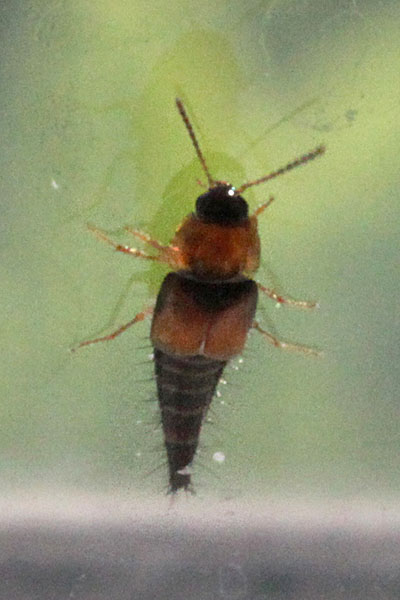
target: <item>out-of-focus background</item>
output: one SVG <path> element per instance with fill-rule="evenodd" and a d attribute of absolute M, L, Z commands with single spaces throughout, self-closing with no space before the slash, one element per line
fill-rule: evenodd
<path fill-rule="evenodd" d="M 291 527 L 350 526 L 355 518 L 361 531 L 394 531 L 400 479 L 399 362 L 399 54 L 400 5 L 394 0 L 207 2 L 77 1 L 49 0 L 41 2 L 15 0 L 1 3 L 1 154 L 1 357 L 0 518 L 3 527 L 41 522 L 51 529 L 67 522 L 80 528 L 122 515 L 162 522 L 170 503 L 164 496 L 167 478 L 152 372 L 149 322 L 143 322 L 113 342 L 69 353 L 80 341 L 108 333 L 153 301 L 166 269 L 114 252 L 87 232 L 88 222 L 104 229 L 119 243 L 133 242 L 122 228 L 129 223 L 166 243 L 201 191 L 195 180 L 204 176 L 174 104 L 175 96 L 183 98 L 213 175 L 237 185 L 265 174 L 323 143 L 327 155 L 272 182 L 249 190 L 246 197 L 253 210 L 272 193 L 276 202 L 259 218 L 263 257 L 258 280 L 294 298 L 319 300 L 321 310 L 310 312 L 276 306 L 269 299 L 260 299 L 258 321 L 281 338 L 324 350 L 323 360 L 278 351 L 253 332 L 243 357 L 229 367 L 211 411 L 212 424 L 203 427 L 201 450 L 194 466 L 195 498 L 176 497 L 170 527 L 202 517 L 202 531 L 230 515 L 229 529 L 241 525 L 245 540 L 256 511 L 259 529 L 272 522 L 290 537 Z M 234 557 L 202 597 L 299 598 L 306 588 L 282 586 L 298 557 L 295 550 L 287 572 L 272 549 L 271 560 L 281 574 L 270 587 L 257 587 L 239 549 L 226 542 L 226 552 Z M 35 533 L 30 533 L 32 556 L 23 555 L 14 535 L 5 544 L 4 598 L 101 598 L 88 579 L 75 556 L 76 571 L 47 574 L 47 582 L 66 581 L 55 597 L 39 586 L 37 596 L 24 596 L 15 576 L 15 556 L 35 580 Z M 400 587 L 394 571 L 390 590 L 375 582 L 361 592 L 360 598 L 393 598 Z M 352 592 L 340 582 L 333 592 L 314 592 L 311 582 L 304 598 L 349 598 Z M 322 561 L 333 552 L 328 533 L 309 553 Z M 180 589 L 174 575 L 169 597 L 186 597 L 196 589 L 195 581 Z M 364 567 L 384 550 L 378 545 L 368 552 Z M 104 597 L 134 598 L 136 578 L 130 593 Z M 115 551 L 117 563 L 126 559 L 126 549 Z M 170 551 L 181 549 L 171 532 Z M 61 532 L 57 548 L 65 547 Z M 349 567 L 350 579 L 359 566 Z"/>

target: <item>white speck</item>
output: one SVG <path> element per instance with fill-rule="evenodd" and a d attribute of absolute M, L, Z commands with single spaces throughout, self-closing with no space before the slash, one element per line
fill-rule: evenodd
<path fill-rule="evenodd" d="M 135 456 L 138 458 L 140 458 L 142 454 L 140 451 L 139 451 L 135 453 Z"/>
<path fill-rule="evenodd" d="M 227 381 L 225 379 L 221 378 L 219 382 L 220 383 L 223 385 L 227 385 Z"/>
<path fill-rule="evenodd" d="M 178 474 L 185 475 L 190 475 L 193 473 L 188 465 L 177 471 Z"/>
<path fill-rule="evenodd" d="M 213 457 L 212 457 L 215 462 L 222 463 L 225 461 L 225 454 L 222 452 L 218 451 L 213 454 Z"/>
<path fill-rule="evenodd" d="M 152 353 L 148 355 L 148 359 L 153 361 L 154 359 L 154 353 Z"/>
<path fill-rule="evenodd" d="M 243 358 L 239 358 L 238 361 L 239 364 L 243 364 L 244 360 Z"/>
<path fill-rule="evenodd" d="M 57 183 L 53 178 L 51 181 L 51 186 L 54 188 L 52 189 L 58 190 L 60 186 Z"/>
<path fill-rule="evenodd" d="M 233 187 L 228 190 L 228 195 L 230 196 L 234 196 L 235 194 L 235 187 L 234 189 Z"/>
<path fill-rule="evenodd" d="M 221 405 L 225 405 L 225 401 L 223 400 L 221 400 L 220 403 Z"/>
<path fill-rule="evenodd" d="M 276 310 L 277 309 L 280 309 L 282 305 L 282 304 L 281 302 L 277 302 L 275 305 Z"/>
<path fill-rule="evenodd" d="M 217 390 L 215 395 L 216 395 L 217 398 L 220 398 L 222 395 L 220 391 L 218 390 Z"/>
<path fill-rule="evenodd" d="M 137 419 L 136 424 L 138 424 L 138 425 L 142 423 L 142 420 L 138 420 Z"/>

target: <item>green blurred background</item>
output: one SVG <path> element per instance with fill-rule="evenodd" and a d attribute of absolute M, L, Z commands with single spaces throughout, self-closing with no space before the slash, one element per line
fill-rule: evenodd
<path fill-rule="evenodd" d="M 259 321 L 281 338 L 323 349 L 323 360 L 277 351 L 253 332 L 242 360 L 226 369 L 226 383 L 212 405 L 212 425 L 204 427 L 201 450 L 193 472 L 198 498 L 355 498 L 388 498 L 398 493 L 400 480 L 399 391 L 399 56 L 400 3 L 394 1 L 306 1 L 152 2 L 119 0 L 29 1 L 2 2 L 1 105 L 1 392 L 0 482 L 3 495 L 25 491 L 115 493 L 131 497 L 160 496 L 167 482 L 162 436 L 159 428 L 146 321 L 116 340 L 70 354 L 69 349 L 83 340 L 111 331 L 152 301 L 167 270 L 114 252 L 87 232 L 87 222 L 103 228 L 117 241 L 131 242 L 122 229 L 128 223 L 167 243 L 183 216 L 192 210 L 202 172 L 173 102 L 178 94 L 185 102 L 213 175 L 236 185 L 269 172 L 324 142 L 326 156 L 245 195 L 253 209 L 272 193 L 277 200 L 260 219 L 263 260 L 258 279 L 298 299 L 317 299 L 322 307 L 316 313 L 276 307 L 267 299 L 260 300 Z M 211 459 L 216 451 L 226 454 L 222 465 Z"/>

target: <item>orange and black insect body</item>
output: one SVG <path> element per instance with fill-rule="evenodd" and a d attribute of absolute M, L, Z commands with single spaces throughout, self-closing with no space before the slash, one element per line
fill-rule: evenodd
<path fill-rule="evenodd" d="M 271 204 L 272 197 L 250 216 L 247 203 L 241 194 L 245 189 L 283 174 L 323 153 L 325 148 L 320 147 L 262 178 L 245 184 L 236 189 L 228 183 L 214 180 L 211 176 L 182 103 L 177 99 L 177 105 L 208 180 L 208 190 L 197 198 L 195 211 L 187 216 L 176 232 L 170 245 L 165 246 L 143 233 L 127 228 L 128 231 L 157 250 L 157 255 L 149 255 L 140 250 L 116 244 L 98 229 L 93 231 L 118 251 L 165 263 L 173 269 L 164 279 L 154 309 L 150 336 L 153 347 L 159 404 L 169 467 L 169 487 L 171 492 L 191 487 L 190 467 L 196 453 L 201 427 L 224 368 L 228 361 L 242 352 L 251 326 L 260 331 L 269 342 L 280 347 L 314 353 L 312 349 L 283 342 L 261 328 L 254 319 L 257 303 L 258 289 L 278 302 L 305 308 L 312 308 L 316 303 L 289 300 L 277 295 L 274 291 L 254 281 L 250 276 L 258 269 L 260 257 L 260 242 L 257 229 L 257 216 Z M 144 311 L 112 334 L 95 340 L 83 342 L 80 346 L 115 338 L 133 324 L 143 319 L 151 311 Z"/>

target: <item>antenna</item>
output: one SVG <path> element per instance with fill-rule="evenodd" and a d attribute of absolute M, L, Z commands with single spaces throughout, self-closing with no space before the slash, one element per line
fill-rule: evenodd
<path fill-rule="evenodd" d="M 215 182 L 211 176 L 209 171 L 204 157 L 201 151 L 193 129 L 186 112 L 184 106 L 182 102 L 179 98 L 176 98 L 176 104 L 179 112 L 183 120 L 192 142 L 203 169 L 207 177 L 209 188 L 213 187 Z"/>
<path fill-rule="evenodd" d="M 321 155 L 325 152 L 325 147 L 322 145 L 313 150 L 289 163 L 285 166 L 259 179 L 243 184 L 239 188 L 235 190 L 235 195 L 238 195 L 248 188 L 270 180 L 286 173 L 291 170 L 308 162 L 308 161 L 312 160 Z"/>

